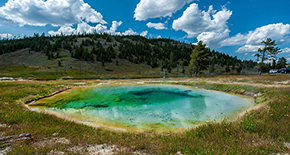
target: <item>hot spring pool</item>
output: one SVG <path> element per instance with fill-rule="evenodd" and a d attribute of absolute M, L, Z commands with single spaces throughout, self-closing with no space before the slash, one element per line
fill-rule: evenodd
<path fill-rule="evenodd" d="M 148 130 L 165 131 L 176 131 L 193 127 L 208 120 L 214 120 L 219 121 L 226 117 L 230 118 L 238 115 L 243 111 L 253 106 L 255 102 L 251 99 L 242 97 L 221 92 L 198 89 L 194 89 L 189 87 L 172 85 L 123 85 L 121 86 L 108 86 L 89 88 L 78 88 L 67 91 L 48 98 L 45 98 L 35 102 L 29 106 L 30 109 L 38 111 L 47 111 L 62 117 L 69 118 L 93 126 L 128 131 L 144 131 Z"/>

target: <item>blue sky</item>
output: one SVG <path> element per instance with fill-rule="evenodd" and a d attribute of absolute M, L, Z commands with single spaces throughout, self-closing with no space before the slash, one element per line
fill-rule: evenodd
<path fill-rule="evenodd" d="M 275 1 L 271 0 L 159 0 L 0 0 L 0 38 L 30 36 L 34 33 L 44 33 L 48 35 L 80 33 L 91 33 L 95 32 L 100 33 L 104 32 L 116 35 L 124 35 L 128 34 L 141 35 L 150 38 L 169 38 L 189 43 L 195 43 L 201 40 L 210 48 L 233 56 L 237 56 L 242 59 L 255 59 L 253 56 L 259 47 L 263 47 L 261 41 L 271 37 L 283 51 L 278 57 L 284 56 L 290 63 L 290 8 L 290 0 L 284 0 Z"/>

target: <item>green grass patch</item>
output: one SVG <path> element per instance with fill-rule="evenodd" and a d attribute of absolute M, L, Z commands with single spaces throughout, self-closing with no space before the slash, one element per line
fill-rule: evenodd
<path fill-rule="evenodd" d="M 23 133 L 31 133 L 34 139 L 28 142 L 19 142 L 11 145 L 12 149 L 8 154 L 44 154 L 48 153 L 52 150 L 57 150 L 69 153 L 68 148 L 79 145 L 98 144 L 104 144 L 115 145 L 119 148 L 126 148 L 126 150 L 119 154 L 131 154 L 135 151 L 139 151 L 151 154 L 173 154 L 180 152 L 183 154 L 261 154 L 284 153 L 290 152 L 289 148 L 284 146 L 284 142 L 290 142 L 290 124 L 289 126 L 290 118 L 290 88 L 286 87 L 274 89 L 250 86 L 227 84 L 212 84 L 204 81 L 188 83 L 186 82 L 179 82 L 179 84 L 195 87 L 222 91 L 232 93 L 244 94 L 251 93 L 255 94 L 262 93 L 262 95 L 255 100 L 261 99 L 261 102 L 267 101 L 267 106 L 246 113 L 245 115 L 234 122 L 230 122 L 226 120 L 218 123 L 213 121 L 209 121 L 193 129 L 180 133 L 165 134 L 147 133 L 122 133 L 103 130 L 75 123 L 42 113 L 33 112 L 20 105 L 24 102 L 41 96 L 45 96 L 71 85 L 75 82 L 65 81 L 36 81 L 32 82 L 0 82 L 0 124 L 6 124 L 11 127 L 4 127 L 0 128 L 0 133 L 4 133 L 4 136 L 15 135 Z M 54 144 L 41 147 L 34 145 L 45 138 L 53 137 L 52 133 L 59 133 L 58 137 L 64 137 L 72 143 L 65 145 L 58 145 Z"/>

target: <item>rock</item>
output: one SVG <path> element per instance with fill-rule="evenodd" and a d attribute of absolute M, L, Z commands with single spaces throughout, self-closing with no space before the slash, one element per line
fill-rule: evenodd
<path fill-rule="evenodd" d="M 10 128 L 11 126 L 6 125 L 8 124 L 0 124 L 0 128 L 6 128 L 6 127 Z"/>
<path fill-rule="evenodd" d="M 97 155 L 95 154 L 100 155 L 108 155 L 115 154 L 115 151 L 119 151 L 119 150 L 116 146 L 112 145 L 101 144 L 99 145 L 93 145 L 79 146 L 75 146 L 67 150 L 73 153 L 74 154 L 82 154 Z"/>
<path fill-rule="evenodd" d="M 54 143 L 66 144 L 70 144 L 70 141 L 68 139 L 64 138 L 52 138 L 52 141 L 54 141 Z"/>
<path fill-rule="evenodd" d="M 6 147 L 6 148 L 1 150 L 0 148 L 0 155 L 5 155 L 12 149 L 10 147 Z"/>
<path fill-rule="evenodd" d="M 0 136 L 1 138 L 4 134 L 5 136 L 5 132 L 0 132 Z"/>
<path fill-rule="evenodd" d="M 290 149 L 290 143 L 285 142 L 284 145 L 286 147 Z"/>
<path fill-rule="evenodd" d="M 4 138 L 0 138 L 0 141 L 5 141 L 8 142 L 6 141 L 12 142 L 22 140 L 30 140 L 32 137 L 30 133 L 27 133 L 23 134 L 17 135 L 2 137 Z"/>
<path fill-rule="evenodd" d="M 177 152 L 176 153 L 175 155 L 184 155 L 179 151 Z"/>
<path fill-rule="evenodd" d="M 66 144 L 66 145 L 70 144 L 70 141 L 68 139 L 64 138 L 61 138 L 58 137 L 54 138 L 46 138 L 41 141 L 40 141 L 34 144 L 39 147 L 43 147 L 49 145 L 53 145 L 58 143 L 59 144 Z"/>
<path fill-rule="evenodd" d="M 102 154 L 100 155 L 104 154 L 105 155 L 114 154 L 114 152 L 117 148 L 113 145 L 109 145 L 103 144 L 105 145 L 99 145 L 89 146 L 87 149 L 88 153 L 91 154 Z"/>
<path fill-rule="evenodd" d="M 145 155 L 147 154 L 140 151 L 136 151 L 134 152 L 133 153 L 133 154 L 140 155 Z"/>
<path fill-rule="evenodd" d="M 66 153 L 64 152 L 55 150 L 51 150 L 48 154 L 49 155 L 64 155 Z"/>
<path fill-rule="evenodd" d="M 260 93 L 254 94 L 253 98 L 254 97 L 255 98 L 263 94 L 259 92 Z"/>

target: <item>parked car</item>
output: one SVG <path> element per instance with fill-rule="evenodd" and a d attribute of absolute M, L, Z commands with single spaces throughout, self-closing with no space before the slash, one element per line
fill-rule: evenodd
<path fill-rule="evenodd" d="M 290 67 L 288 67 L 287 69 L 286 67 L 286 72 L 289 73 L 290 73 Z"/>
<path fill-rule="evenodd" d="M 278 70 L 278 73 L 287 73 L 287 72 L 286 68 L 282 68 Z"/>
<path fill-rule="evenodd" d="M 278 69 L 272 69 L 268 72 L 271 73 L 278 73 Z"/>

